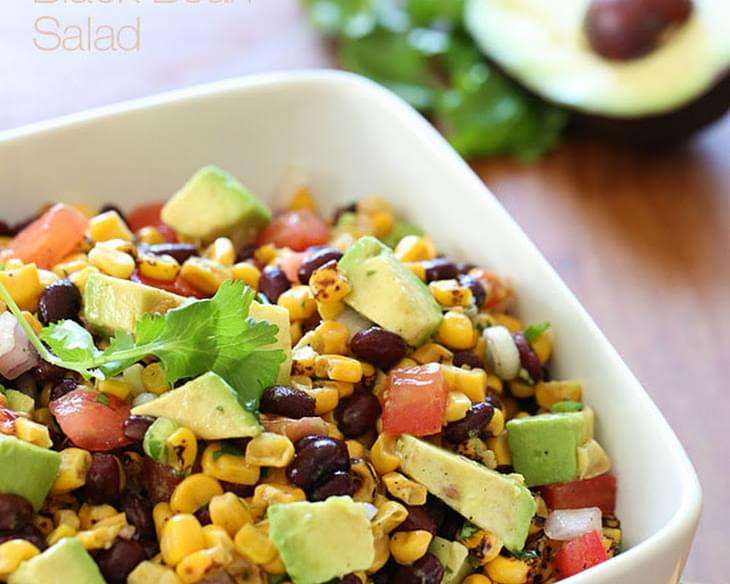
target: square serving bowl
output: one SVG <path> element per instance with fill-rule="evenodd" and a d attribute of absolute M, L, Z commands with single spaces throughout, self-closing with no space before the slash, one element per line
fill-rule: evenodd
<path fill-rule="evenodd" d="M 518 295 L 517 313 L 527 322 L 551 321 L 555 337 L 554 374 L 583 380 L 585 399 L 597 412 L 597 436 L 612 458 L 619 485 L 617 514 L 623 525 L 624 551 L 619 556 L 569 580 L 575 583 L 676 584 L 688 555 L 701 507 L 701 490 L 694 470 L 673 431 L 614 349 L 540 253 L 470 169 L 422 117 L 389 92 L 362 78 L 343 73 L 314 71 L 257 76 L 179 91 L 71 116 L 0 133 L 0 183 L 2 187 L 2 220 L 19 219 L 49 200 L 120 204 L 123 208 L 168 198 L 197 168 L 212 162 L 235 174 L 256 193 L 270 200 L 282 178 L 293 166 L 304 171 L 320 205 L 327 211 L 374 192 L 385 196 L 408 218 L 426 229 L 441 249 L 453 257 L 489 267 L 511 278 Z"/>

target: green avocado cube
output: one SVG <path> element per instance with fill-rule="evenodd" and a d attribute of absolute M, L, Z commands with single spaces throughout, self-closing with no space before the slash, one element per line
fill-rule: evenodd
<path fill-rule="evenodd" d="M 429 552 L 437 557 L 444 568 L 444 575 L 440 584 L 461 584 L 466 577 L 474 570 L 469 561 L 469 551 L 463 544 L 436 536 L 429 547 Z"/>
<path fill-rule="evenodd" d="M 581 444 L 584 427 L 584 416 L 580 413 L 565 413 L 561 414 L 550 414 L 514 419 L 507 423 L 508 442 L 515 471 L 523 475 L 526 483 L 530 487 L 570 481 L 577 479 L 577 447 Z"/>
<path fill-rule="evenodd" d="M 62 539 L 42 553 L 22 563 L 16 571 L 11 574 L 8 580 L 8 584 L 57 584 L 61 583 L 86 584 L 104 584 L 104 580 L 96 563 L 76 537 L 68 537 Z"/>
<path fill-rule="evenodd" d="M 9 409 L 16 412 L 21 412 L 29 414 L 32 414 L 35 408 L 35 402 L 33 398 L 19 391 L 11 389 L 8 389 L 4 392 L 7 399 Z"/>
<path fill-rule="evenodd" d="M 0 434 L 0 493 L 12 493 L 26 498 L 33 506 L 37 510 L 41 507 L 55 479 L 60 463 L 60 456 L 58 452 L 43 448 L 20 440 L 16 438 Z"/>

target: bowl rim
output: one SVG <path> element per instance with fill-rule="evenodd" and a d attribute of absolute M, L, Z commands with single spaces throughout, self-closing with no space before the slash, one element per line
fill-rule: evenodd
<path fill-rule="evenodd" d="M 542 263 L 559 287 L 563 289 L 573 311 L 584 320 L 597 340 L 603 344 L 610 366 L 618 369 L 633 387 L 634 397 L 654 412 L 656 422 L 663 432 L 666 446 L 672 450 L 676 473 L 681 484 L 682 496 L 673 514 L 662 527 L 641 542 L 623 551 L 609 562 L 605 562 L 571 578 L 574 583 L 588 582 L 592 576 L 610 575 L 613 570 L 630 570 L 640 565 L 644 556 L 659 553 L 683 534 L 694 534 L 702 507 L 702 489 L 695 470 L 684 448 L 661 412 L 616 350 L 545 257 L 480 178 L 426 119 L 389 90 L 366 78 L 352 73 L 329 69 L 302 69 L 254 74 L 191 86 L 92 108 L 0 131 L 0 146 L 7 147 L 11 144 L 78 127 L 89 126 L 100 120 L 121 117 L 140 110 L 153 110 L 184 102 L 203 101 L 230 93 L 235 94 L 261 90 L 292 90 L 293 86 L 312 85 L 326 86 L 335 91 L 357 91 L 398 117 L 403 127 L 420 138 L 433 154 L 448 165 L 447 171 L 460 176 L 461 184 L 469 187 L 462 195 L 471 198 L 470 204 L 487 206 L 490 213 L 496 213 L 523 237 L 537 260 Z"/>

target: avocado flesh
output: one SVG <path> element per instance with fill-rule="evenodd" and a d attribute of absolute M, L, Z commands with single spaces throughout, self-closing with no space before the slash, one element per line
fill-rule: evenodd
<path fill-rule="evenodd" d="M 260 200 L 229 173 L 215 166 L 206 166 L 198 171 L 188 181 L 164 206 L 161 213 L 162 220 L 177 231 L 189 237 L 209 241 L 220 236 L 228 236 L 239 242 L 251 239 L 257 231 L 265 227 L 271 220 L 271 212 Z"/>
<path fill-rule="evenodd" d="M 60 456 L 58 452 L 36 446 L 13 437 L 0 435 L 0 493 L 10 493 L 19 495 L 27 499 L 33 506 L 36 511 L 41 507 L 55 479 L 60 463 Z"/>
<path fill-rule="evenodd" d="M 35 402 L 33 398 L 19 391 L 11 389 L 5 390 L 5 395 L 7 400 L 8 408 L 13 411 L 26 413 L 28 414 L 32 414 L 35 408 Z"/>
<path fill-rule="evenodd" d="M 558 8 L 553 0 L 465 0 L 465 25 L 483 52 L 513 77 L 547 100 L 584 112 L 618 118 L 637 118 L 671 112 L 702 96 L 730 67 L 730 39 L 725 24 L 730 21 L 730 3 L 716 0 L 695 0 L 693 15 L 662 44 L 644 57 L 624 62 L 609 61 L 594 53 L 583 34 L 583 23 L 589 0 L 563 0 Z"/>
<path fill-rule="evenodd" d="M 509 551 L 518 551 L 523 548 L 528 535 L 529 526 L 536 509 L 535 500 L 519 475 L 504 475 L 468 459 L 408 435 L 403 435 L 398 439 L 397 446 L 401 459 L 401 470 L 413 479 L 425 486 L 428 491 L 479 527 L 492 533 L 501 539 Z"/>
<path fill-rule="evenodd" d="M 198 438 L 209 440 L 257 436 L 261 430 L 255 416 L 240 404 L 236 391 L 216 373 L 208 372 L 171 391 L 166 392 L 156 399 L 133 408 L 131 414 L 168 418 L 181 426 L 188 427 Z"/>
<path fill-rule="evenodd" d="M 449 540 L 436 536 L 433 540 L 428 551 L 439 559 L 444 568 L 444 574 L 441 584 L 460 584 L 473 570 L 468 558 L 470 552 L 465 546 L 458 542 Z"/>
<path fill-rule="evenodd" d="M 419 278 L 398 260 L 390 249 L 374 237 L 366 236 L 360 238 L 350 247 L 339 261 L 338 266 L 346 274 L 352 285 L 352 292 L 345 297 L 344 301 L 356 311 L 385 329 L 401 336 L 409 345 L 418 346 L 427 340 L 437 330 L 442 318 L 441 308 L 433 298 L 429 289 Z"/>
<path fill-rule="evenodd" d="M 278 384 L 288 384 L 290 380 L 292 352 L 289 313 L 287 309 L 279 305 L 263 304 L 253 301 L 249 309 L 249 316 L 259 321 L 267 321 L 277 326 L 276 343 L 261 348 L 263 349 L 279 349 L 283 351 L 285 356 L 285 360 L 280 366 L 277 381 Z"/>
<path fill-rule="evenodd" d="M 83 312 L 86 323 L 99 334 L 112 335 L 116 329 L 129 333 L 134 333 L 137 321 L 146 313 L 164 313 L 185 303 L 186 298 L 154 287 L 93 272 L 88 277 L 84 292 Z"/>
<path fill-rule="evenodd" d="M 374 561 L 375 554 L 372 530 L 363 505 L 346 496 L 332 496 L 321 502 L 299 502 L 271 505 L 267 511 L 270 539 L 277 549 L 293 584 L 319 584 L 361 570 L 367 570 Z"/>
<path fill-rule="evenodd" d="M 63 582 L 78 584 L 106 584 L 95 562 L 85 549 L 77 537 L 68 537 L 62 539 L 42 553 L 22 563 L 16 571 L 11 574 L 8 580 L 8 584 L 56 584 Z"/>
<path fill-rule="evenodd" d="M 180 427 L 177 423 L 165 417 L 159 417 L 151 424 L 145 433 L 143 441 L 143 450 L 148 456 L 157 462 L 164 464 L 170 465 L 174 459 L 175 453 L 167 445 L 167 439 Z"/>

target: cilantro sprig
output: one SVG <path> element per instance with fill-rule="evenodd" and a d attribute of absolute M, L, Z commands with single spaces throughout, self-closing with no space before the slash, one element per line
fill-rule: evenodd
<path fill-rule="evenodd" d="M 528 341 L 532 342 L 534 341 L 550 328 L 551 324 L 549 321 L 546 321 L 541 323 L 533 325 L 529 325 L 524 331 L 524 335 Z"/>
<path fill-rule="evenodd" d="M 279 366 L 285 358 L 282 350 L 264 348 L 276 342 L 278 327 L 266 321 L 258 321 L 247 315 L 255 293 L 241 282 L 228 281 L 223 283 L 213 298 L 192 301 L 165 314 L 145 315 L 136 323 L 135 337 L 117 329 L 105 350 L 98 349 L 91 334 L 83 326 L 72 320 L 59 321 L 44 328 L 39 335 L 31 328 L 7 289 L 0 282 L 0 296 L 14 315 L 43 360 L 78 373 L 85 378 L 107 379 L 147 356 L 153 355 L 159 359 L 165 373 L 165 381 L 171 385 L 179 380 L 212 371 L 220 375 L 236 390 L 243 405 L 254 411 L 264 389 L 275 383 Z"/>

